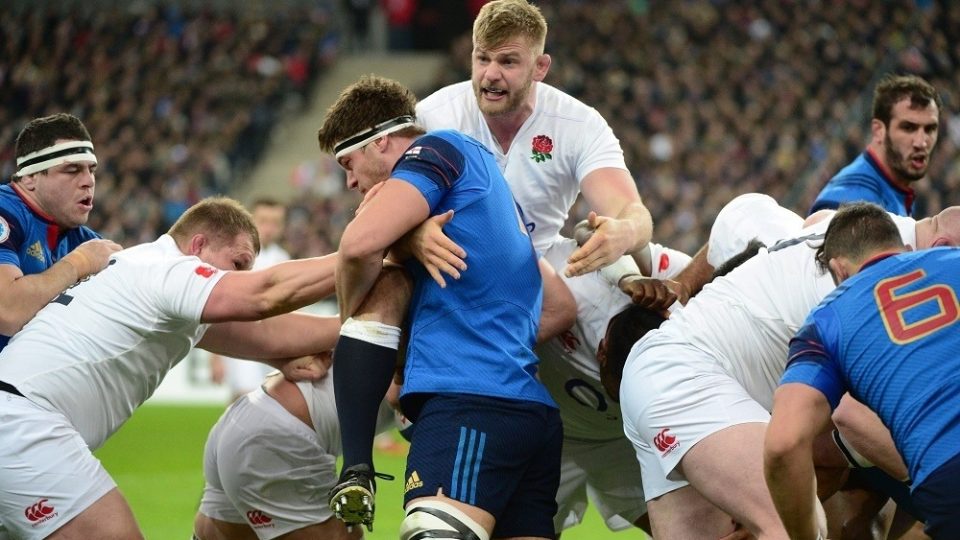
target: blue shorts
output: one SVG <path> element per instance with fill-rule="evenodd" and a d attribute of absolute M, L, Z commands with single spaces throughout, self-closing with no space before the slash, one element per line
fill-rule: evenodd
<path fill-rule="evenodd" d="M 918 486 L 912 491 L 912 499 L 921 510 L 925 518 L 925 533 L 935 540 L 942 539 L 960 539 L 960 491 L 957 487 L 960 483 L 960 455 L 957 455 L 936 469 Z"/>
<path fill-rule="evenodd" d="M 445 496 L 489 512 L 497 519 L 492 537 L 532 536 L 554 538 L 553 518 L 557 510 L 556 495 L 559 483 L 562 440 L 562 427 L 558 410 L 540 403 L 467 395 L 437 394 L 426 399 L 415 423 L 406 467 L 404 505 L 419 497 L 435 496 L 441 487 Z"/>

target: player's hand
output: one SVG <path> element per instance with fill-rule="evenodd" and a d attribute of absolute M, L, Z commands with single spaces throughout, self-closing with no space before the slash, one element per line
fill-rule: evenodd
<path fill-rule="evenodd" d="M 632 236 L 632 228 L 626 221 L 599 215 L 591 210 L 587 219 L 587 225 L 592 232 L 582 245 L 568 258 L 564 273 L 568 277 L 583 275 L 599 269 L 612 263 L 634 246 L 635 240 Z"/>
<path fill-rule="evenodd" d="M 112 254 L 123 249 L 119 244 L 110 240 L 102 239 L 93 239 L 85 242 L 80 245 L 61 259 L 67 261 L 77 272 L 79 281 L 104 269 L 107 265 Z"/>
<path fill-rule="evenodd" d="M 377 195 L 382 188 L 385 182 L 381 182 L 376 184 L 367 191 L 364 195 L 363 199 L 358 207 L 355 212 L 355 216 L 360 214 L 365 205 Z"/>
<path fill-rule="evenodd" d="M 451 240 L 443 233 L 442 228 L 454 218 L 454 211 L 450 210 L 443 214 L 431 217 L 411 232 L 409 247 L 412 254 L 426 269 L 429 274 L 440 287 L 445 288 L 446 284 L 443 274 L 456 279 L 460 279 L 460 273 L 468 268 L 464 260 L 468 255 L 461 247 Z"/>
<path fill-rule="evenodd" d="M 675 302 L 679 300 L 684 305 L 689 297 L 682 285 L 674 281 L 640 276 L 628 276 L 620 280 L 619 287 L 626 294 L 631 297 L 632 302 L 646 308 L 657 311 L 664 311 Z"/>
<path fill-rule="evenodd" d="M 323 379 L 327 375 L 332 364 L 332 354 L 330 350 L 316 354 L 292 359 L 283 364 L 280 370 L 286 379 L 292 382 L 307 381 L 318 381 Z"/>

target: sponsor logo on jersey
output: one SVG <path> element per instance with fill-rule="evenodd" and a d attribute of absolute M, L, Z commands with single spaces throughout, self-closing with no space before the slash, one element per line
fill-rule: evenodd
<path fill-rule="evenodd" d="M 422 146 L 416 146 L 409 149 L 404 153 L 404 157 L 410 157 L 414 158 L 418 157 L 422 150 Z"/>
<path fill-rule="evenodd" d="M 209 278 L 217 273 L 217 269 L 209 266 L 204 265 L 200 265 L 195 269 L 195 273 L 200 276 L 205 278 Z"/>
<path fill-rule="evenodd" d="M 38 260 L 42 264 L 46 263 L 44 254 L 42 246 L 40 242 L 41 241 L 37 241 L 26 249 L 26 254 Z"/>
<path fill-rule="evenodd" d="M 4 242 L 9 238 L 10 232 L 10 227 L 7 221 L 0 215 L 0 243 Z"/>
<path fill-rule="evenodd" d="M 408 492 L 413 489 L 423 487 L 423 483 L 420 478 L 417 471 L 413 471 L 406 481 L 404 489 L 404 495 Z"/>
<path fill-rule="evenodd" d="M 35 527 L 56 517 L 58 514 L 55 510 L 54 506 L 50 505 L 47 498 L 42 498 L 35 503 L 29 506 L 24 510 L 24 514 L 27 520 L 31 522 L 31 527 Z"/>
<path fill-rule="evenodd" d="M 246 517 L 253 528 L 261 528 L 269 526 L 272 526 L 272 519 L 262 511 L 254 509 L 256 510 L 250 510 L 246 512 Z"/>
<path fill-rule="evenodd" d="M 654 437 L 653 442 L 656 448 L 660 451 L 662 456 L 666 456 L 678 447 L 680 446 L 675 435 L 668 434 L 670 428 L 664 428 Z"/>

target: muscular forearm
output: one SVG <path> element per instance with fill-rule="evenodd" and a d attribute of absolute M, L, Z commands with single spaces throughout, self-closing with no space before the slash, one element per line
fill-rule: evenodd
<path fill-rule="evenodd" d="M 3 283 L 0 287 L 0 333 L 9 336 L 20 330 L 44 306 L 64 290 L 78 281 L 78 270 L 69 262 L 61 260 L 42 273 L 24 276 L 19 269 L 11 265 L 2 265 L 0 272 Z"/>
<path fill-rule="evenodd" d="M 310 355 L 333 349 L 339 334 L 339 317 L 319 316 L 302 313 L 290 313 L 255 322 L 232 322 L 215 324 L 208 330 L 199 346 L 211 352 L 241 358 L 256 360 L 281 359 Z"/>
<path fill-rule="evenodd" d="M 340 316 L 343 321 L 354 314 L 360 306 L 373 286 L 383 266 L 383 260 L 380 254 L 355 258 L 342 257 L 337 267 L 336 289 Z"/>
<path fill-rule="evenodd" d="M 633 245 L 626 251 L 630 253 L 638 252 L 647 246 L 652 237 L 653 226 L 652 217 L 649 211 L 641 201 L 634 201 L 626 205 L 619 213 L 616 218 L 625 222 L 631 229 L 631 236 L 634 240 Z"/>
<path fill-rule="evenodd" d="M 811 450 L 801 448 L 794 448 L 789 451 L 778 453 L 767 452 L 765 456 L 765 470 L 766 480 L 776 508 L 790 537 L 796 539 L 815 539 L 819 532 L 816 514 L 816 485 Z"/>
<path fill-rule="evenodd" d="M 707 247 L 705 244 L 695 255 L 690 262 L 674 279 L 684 287 L 688 297 L 691 297 L 698 293 L 703 287 L 707 283 L 711 280 L 714 269 L 707 261 Z"/>
<path fill-rule="evenodd" d="M 880 418 L 871 410 L 847 394 L 842 399 L 833 416 L 834 423 L 843 435 L 846 441 L 853 445 L 854 449 L 871 462 L 895 478 L 903 480 L 907 479 L 909 475 L 906 465 L 894 444 L 891 434 Z"/>

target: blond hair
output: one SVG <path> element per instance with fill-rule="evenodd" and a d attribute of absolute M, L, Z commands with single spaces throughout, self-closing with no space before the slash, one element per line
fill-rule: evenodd
<path fill-rule="evenodd" d="M 483 6 L 474 22 L 473 29 L 473 46 L 490 49 L 500 45 L 513 38 L 520 37 L 527 39 L 534 47 L 536 55 L 543 54 L 547 32 L 547 23 L 539 8 L 529 3 L 525 0 L 495 0 Z"/>
<path fill-rule="evenodd" d="M 239 234 L 244 233 L 251 237 L 254 248 L 254 253 L 259 253 L 260 247 L 259 235 L 250 212 L 239 202 L 231 198 L 219 196 L 205 198 L 189 208 L 170 228 L 168 232 L 178 243 L 189 240 L 194 234 L 201 233 L 207 234 L 221 242 L 230 242 Z"/>

